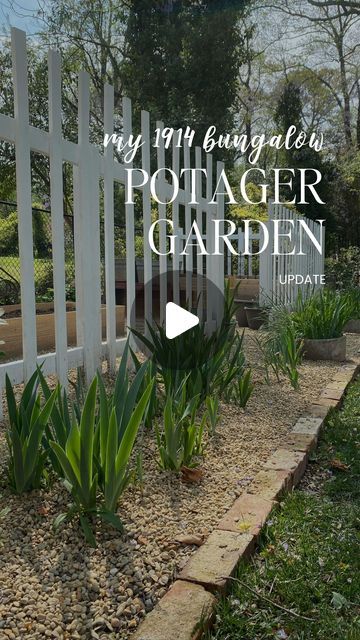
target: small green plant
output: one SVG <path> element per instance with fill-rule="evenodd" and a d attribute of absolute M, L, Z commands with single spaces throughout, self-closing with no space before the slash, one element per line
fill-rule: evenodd
<path fill-rule="evenodd" d="M 64 447 L 52 439 L 50 444 L 63 471 L 65 485 L 72 495 L 74 503 L 68 512 L 59 516 L 54 524 L 57 526 L 66 519 L 79 518 L 86 540 L 93 546 L 97 545 L 91 526 L 91 518 L 98 517 L 121 530 L 121 521 L 115 512 L 117 503 L 121 494 L 135 475 L 129 467 L 129 462 L 136 436 L 153 388 L 153 381 L 151 381 L 138 401 L 138 392 L 144 377 L 146 365 L 139 370 L 130 386 L 124 370 L 126 366 L 126 358 L 120 367 L 113 396 L 109 399 L 106 394 L 105 388 L 100 374 L 95 377 L 86 395 L 79 422 L 74 417 L 71 428 Z M 99 386 L 99 409 L 97 413 L 97 390 Z"/>
<path fill-rule="evenodd" d="M 279 364 L 280 369 L 288 378 L 293 389 L 296 390 L 299 388 L 299 373 L 298 369 L 302 362 L 303 352 L 303 343 L 297 336 L 295 328 L 293 324 L 286 325 L 286 327 L 280 337 Z"/>
<path fill-rule="evenodd" d="M 208 396 L 205 401 L 206 409 L 206 420 L 210 429 L 211 434 L 214 435 L 216 432 L 217 425 L 219 421 L 219 401 L 218 397 Z"/>
<path fill-rule="evenodd" d="M 176 392 L 186 378 L 187 396 L 189 400 L 198 393 L 202 403 L 207 395 L 217 393 L 221 395 L 223 391 L 231 382 L 238 373 L 239 358 L 243 357 L 242 350 L 242 337 L 238 336 L 235 330 L 235 323 L 232 318 L 235 309 L 234 296 L 230 294 L 228 285 L 225 293 L 224 314 L 220 327 L 209 336 L 202 323 L 172 340 L 167 339 L 165 329 L 160 326 L 154 328 L 148 324 L 149 338 L 134 329 L 132 333 L 140 340 L 150 353 L 150 357 L 154 364 L 156 372 L 160 375 L 164 383 L 166 395 Z"/>
<path fill-rule="evenodd" d="M 154 361 L 150 360 L 148 364 L 144 378 L 141 387 L 140 392 L 141 394 L 152 380 L 153 382 L 153 386 L 151 395 L 145 412 L 144 421 L 145 427 L 150 428 L 154 423 L 154 421 L 160 410 L 160 399 L 157 392 L 156 375 L 156 367 Z M 135 369 L 138 372 L 141 368 L 141 364 L 133 350 L 131 348 L 131 355 L 134 363 Z"/>
<path fill-rule="evenodd" d="M 37 393 L 37 383 L 38 375 L 37 370 L 25 386 L 19 405 L 17 406 L 15 397 L 9 377 L 6 374 L 6 394 L 9 419 L 9 426 L 6 436 L 10 455 L 9 468 L 9 477 L 11 485 L 18 494 L 40 487 L 41 483 L 45 476 L 44 468 L 47 455 L 47 451 L 42 448 L 43 435 L 49 421 L 57 395 L 59 389 L 55 389 L 42 407 L 41 395 Z"/>
<path fill-rule="evenodd" d="M 58 461 L 58 459 L 49 443 L 53 440 L 65 449 L 67 439 L 70 433 L 72 425 L 75 419 L 81 416 L 81 407 L 75 402 L 71 402 L 69 399 L 65 389 L 61 389 L 60 384 L 57 388 L 56 397 L 51 413 L 49 421 L 45 428 L 42 441 L 44 450 L 46 450 L 53 469 L 58 476 L 63 477 L 63 470 Z M 43 395 L 47 401 L 51 395 L 51 391 L 43 374 L 39 366 L 37 372 Z"/>
<path fill-rule="evenodd" d="M 316 292 L 308 298 L 304 298 L 300 293 L 297 299 L 294 310 L 292 314 L 292 319 L 296 331 L 299 337 L 310 339 L 332 339 L 341 337 L 345 324 L 351 319 L 352 309 L 351 301 L 340 294 L 329 289 L 324 289 Z"/>
<path fill-rule="evenodd" d="M 253 392 L 254 388 L 251 378 L 251 370 L 249 369 L 239 378 L 234 382 L 233 389 L 233 399 L 236 404 L 241 408 L 245 408 Z"/>
<path fill-rule="evenodd" d="M 202 439 L 206 421 L 205 413 L 199 426 L 196 423 L 196 414 L 199 404 L 199 396 L 195 396 L 189 401 L 186 396 L 186 378 L 175 394 L 168 396 L 165 403 L 163 419 L 163 429 L 156 428 L 156 434 L 157 442 L 160 458 L 160 468 L 178 471 L 184 466 L 193 466 L 195 457 L 201 455 L 203 450 L 202 445 Z"/>

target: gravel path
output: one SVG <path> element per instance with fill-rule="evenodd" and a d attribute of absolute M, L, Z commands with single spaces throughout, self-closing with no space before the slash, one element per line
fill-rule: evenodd
<path fill-rule="evenodd" d="M 199 484 L 186 484 L 173 474 L 161 472 L 157 465 L 153 434 L 145 432 L 142 439 L 144 455 L 144 487 L 129 488 L 118 507 L 125 526 L 125 534 L 104 528 L 97 531 L 98 549 L 87 548 L 78 526 L 71 524 L 54 535 L 52 524 L 55 516 L 66 509 L 70 495 L 58 484 L 54 484 L 49 490 L 18 497 L 10 493 L 2 473 L 0 508 L 10 507 L 9 513 L 0 519 L 0 639 L 59 639 L 116 638 L 127 639 L 143 617 L 164 594 L 170 582 L 197 546 L 180 545 L 175 538 L 194 536 L 194 542 L 201 542 L 267 459 L 271 451 L 278 446 L 292 425 L 319 393 L 338 368 L 336 364 L 307 362 L 301 367 L 300 392 L 294 392 L 286 380 L 268 385 L 264 384 L 257 351 L 248 330 L 246 337 L 246 355 L 254 370 L 255 391 L 245 410 L 222 404 L 218 434 L 206 442 L 206 453 L 202 466 L 205 475 Z M 359 356 L 360 336 L 348 336 L 348 356 Z M 7 454 L 3 426 L 0 435 L 0 459 L 3 464 Z"/>

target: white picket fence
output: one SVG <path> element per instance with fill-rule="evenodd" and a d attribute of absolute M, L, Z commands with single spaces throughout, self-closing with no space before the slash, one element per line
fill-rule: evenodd
<path fill-rule="evenodd" d="M 285 255 L 274 255 L 272 250 L 261 252 L 259 259 L 260 303 L 265 305 L 274 304 L 280 304 L 291 305 L 295 300 L 300 289 L 305 298 L 321 286 L 319 278 L 324 272 L 325 230 L 319 223 L 300 215 L 282 205 L 277 205 L 270 201 L 268 211 L 269 220 L 266 224 L 269 234 L 269 246 L 273 248 L 274 240 L 274 220 L 280 221 L 278 225 L 279 229 L 279 236 L 289 234 L 291 229 L 289 221 L 293 221 L 293 227 L 292 238 L 279 237 L 279 252 Z M 314 242 L 307 233 L 301 231 L 299 227 L 300 220 L 306 224 L 310 232 L 322 248 L 322 253 L 318 252 Z M 303 276 L 304 282 L 298 284 L 293 280 L 289 276 Z M 294 255 L 286 255 L 295 249 Z M 311 283 L 305 282 L 310 275 Z M 313 276 L 318 276 L 317 281 Z M 301 252 L 305 255 L 297 255 Z"/>
<path fill-rule="evenodd" d="M 126 169 L 132 166 L 117 161 L 114 157 L 113 145 L 109 144 L 104 151 L 89 142 L 90 110 L 89 75 L 80 71 L 78 85 L 78 143 L 71 142 L 62 137 L 61 111 L 61 60 L 58 51 L 49 50 L 48 58 L 49 132 L 29 125 L 28 71 L 25 33 L 15 28 L 11 32 L 14 94 L 14 118 L 0 113 L 0 139 L 15 144 L 19 250 L 20 264 L 23 355 L 22 360 L 0 364 L 0 399 L 7 373 L 14 384 L 28 380 L 37 364 L 43 364 L 44 374 L 55 374 L 65 386 L 69 369 L 83 365 L 87 381 L 91 380 L 103 358 L 107 359 L 111 371 L 115 369 L 116 357 L 122 353 L 125 338 L 116 338 L 114 234 L 114 183 L 126 184 Z M 37 348 L 32 216 L 31 151 L 33 151 L 49 157 L 54 293 L 55 336 L 56 347 L 53 353 L 38 355 Z M 71 163 L 73 170 L 74 226 L 77 347 L 68 348 L 66 322 L 63 197 L 63 162 Z M 188 204 L 191 200 L 189 172 L 185 174 L 185 183 L 172 207 L 174 234 L 179 227 L 179 206 L 185 207 L 184 231 L 188 236 L 195 215 L 200 231 L 208 237 L 209 248 L 214 245 L 212 219 L 224 217 L 224 196 L 219 196 L 216 205 L 209 205 L 213 190 L 213 159 L 209 153 L 206 157 L 207 184 L 198 183 L 198 192 L 204 191 L 195 210 Z M 127 326 L 136 326 L 135 296 L 136 292 L 135 257 L 134 204 L 126 204 L 126 286 Z M 106 340 L 102 343 L 101 326 L 100 200 L 100 182 L 103 178 L 104 204 L 106 310 Z M 173 144 L 171 166 L 178 176 L 181 168 L 202 167 L 202 150 L 196 147 L 193 165 L 190 148 L 186 143 L 182 149 Z M 150 152 L 151 144 L 150 113 L 141 111 L 141 131 L 143 143 L 140 167 L 150 173 Z M 206 257 L 206 275 L 222 292 L 224 280 L 224 262 L 222 257 Z M 104 88 L 104 133 L 114 132 L 114 89 L 107 84 Z M 152 221 L 149 183 L 141 188 L 143 207 L 143 231 L 146 238 Z M 131 102 L 126 96 L 123 100 L 123 136 L 127 141 L 133 132 Z M 144 284 L 152 279 L 152 257 L 149 242 L 144 242 Z M 207 321 L 210 327 L 217 324 L 221 310 L 213 298 L 207 309 Z M 162 178 L 158 178 L 156 188 L 161 201 L 171 198 L 171 186 Z M 193 260 L 192 255 L 185 257 L 187 274 L 186 288 L 187 298 L 191 296 Z M 174 269 L 174 301 L 179 300 L 178 251 L 171 265 Z M 145 287 L 145 315 L 152 320 L 152 297 L 149 288 Z M 164 141 L 157 150 L 157 168 L 166 167 Z M 160 278 L 160 296 L 163 309 L 167 294 L 166 279 Z M 166 227 L 160 224 L 160 251 L 166 247 Z M 160 256 L 160 276 L 168 270 L 167 256 Z M 158 218 L 166 218 L 166 205 L 158 204 Z M 205 262 L 198 257 L 197 264 L 199 283 Z M 218 161 L 216 171 L 217 179 L 225 166 Z M 163 130 L 164 124 L 157 121 L 156 126 Z"/>
<path fill-rule="evenodd" d="M 115 371 L 116 357 L 122 353 L 126 337 L 116 337 L 115 269 L 114 246 L 114 183 L 126 184 L 126 171 L 131 165 L 114 159 L 113 145 L 109 144 L 105 150 L 90 143 L 90 91 L 88 73 L 80 72 L 78 84 L 78 143 L 63 139 L 61 119 L 61 60 L 58 52 L 49 50 L 48 62 L 49 131 L 39 129 L 29 125 L 28 73 L 25 32 L 12 28 L 13 81 L 14 85 L 14 118 L 0 113 L 0 139 L 15 145 L 19 250 L 21 275 L 22 359 L 0 364 L 0 401 L 7 373 L 14 385 L 28 380 L 37 364 L 42 364 L 44 375 L 54 374 L 66 386 L 69 369 L 83 365 L 87 381 L 91 380 L 102 360 L 107 359 L 110 371 Z M 166 271 L 173 268 L 173 302 L 180 303 L 180 268 L 186 271 L 186 298 L 191 299 L 193 288 L 193 274 L 196 270 L 196 298 L 203 290 L 202 275 L 222 293 L 224 287 L 225 265 L 229 274 L 233 268 L 233 259 L 211 255 L 215 246 L 213 219 L 224 219 L 224 195 L 218 195 L 216 204 L 208 204 L 213 198 L 213 177 L 216 173 L 216 184 L 225 166 L 219 161 L 214 172 L 213 157 L 196 147 L 194 153 L 186 142 L 181 149 L 175 142 L 170 150 L 165 150 L 164 140 L 157 150 L 157 168 L 171 167 L 180 176 L 181 168 L 207 168 L 207 180 L 202 180 L 198 171 L 197 191 L 199 204 L 195 207 L 188 204 L 192 199 L 189 171 L 185 173 L 184 184 L 172 206 L 173 233 L 178 236 L 172 260 L 165 256 L 159 256 L 160 288 L 160 309 L 164 310 L 167 297 Z M 31 151 L 49 157 L 55 328 L 55 352 L 39 355 L 37 349 L 32 210 Z M 68 348 L 66 318 L 63 195 L 63 162 L 69 163 L 73 170 L 74 228 L 77 346 Z M 307 256 L 275 258 L 268 249 L 259 259 L 261 296 L 274 300 L 292 300 L 295 295 L 295 286 L 279 287 L 278 275 L 287 271 L 302 273 L 322 272 L 322 263 L 309 242 L 306 246 Z M 134 204 L 126 204 L 126 326 L 136 326 L 136 289 Z M 190 251 L 188 256 L 180 256 L 181 244 L 189 235 L 194 218 L 206 243 L 209 255 L 203 256 Z M 104 224 L 105 250 L 106 341 L 102 341 L 101 322 L 101 288 L 100 217 L 102 213 Z M 142 137 L 141 168 L 150 174 L 151 140 L 150 113 L 141 111 L 141 132 Z M 112 133 L 114 129 L 114 89 L 107 84 L 104 88 L 104 133 Z M 152 222 L 150 185 L 141 186 L 143 213 L 143 234 L 146 239 Z M 222 311 L 220 302 L 211 294 L 206 302 L 205 319 L 210 330 L 218 324 Z M 131 100 L 123 98 L 123 136 L 127 141 L 133 133 Z M 161 172 L 156 182 L 156 191 L 161 201 L 171 200 L 172 188 Z M 151 282 L 153 261 L 150 245 L 144 241 L 144 284 Z M 253 257 L 238 256 L 236 268 L 238 275 L 253 276 Z M 152 321 L 152 289 L 144 286 L 144 317 Z M 166 250 L 166 224 L 160 224 L 159 246 L 161 253 Z M 167 219 L 168 205 L 158 204 L 158 219 Z M 285 212 L 284 208 L 271 206 L 270 215 L 281 217 Z M 243 234 L 233 237 L 240 253 L 243 246 Z M 261 241 L 261 232 L 251 234 L 250 246 Z M 103 212 L 100 206 L 101 179 L 103 186 Z M 163 123 L 157 122 L 156 127 L 164 129 Z M 285 215 L 296 217 L 290 210 Z M 218 230 L 223 233 L 223 222 Z"/>

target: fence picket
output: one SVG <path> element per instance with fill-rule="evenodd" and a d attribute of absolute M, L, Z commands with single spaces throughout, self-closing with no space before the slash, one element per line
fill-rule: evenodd
<path fill-rule="evenodd" d="M 153 318 L 152 297 L 152 286 L 150 286 L 152 279 L 152 258 L 150 245 L 147 240 L 152 221 L 151 218 L 151 197 L 149 181 L 143 190 L 143 221 L 144 243 L 144 309 L 145 335 L 149 338 L 149 332 L 148 323 L 152 325 Z M 142 168 L 150 175 L 151 166 L 150 151 L 151 142 L 150 135 L 150 114 L 146 111 L 141 111 L 141 128 L 143 144 L 142 151 Z"/>
<path fill-rule="evenodd" d="M 159 257 L 159 270 L 160 292 L 160 324 L 163 324 L 165 320 L 165 307 L 167 300 L 167 256 L 165 255 L 166 251 L 166 229 L 164 224 L 159 224 L 159 249 L 161 254 Z M 165 203 L 165 181 L 163 171 L 159 175 L 158 182 L 159 190 L 158 188 L 160 204 L 158 202 L 158 216 L 159 220 L 166 220 L 166 212 L 167 206 Z M 164 138 L 160 134 L 159 144 L 157 151 L 157 168 L 162 170 L 165 166 L 165 149 Z M 155 126 L 162 132 L 164 128 L 164 124 L 162 122 L 158 121 Z"/>
<path fill-rule="evenodd" d="M 18 214 L 18 232 L 19 240 L 21 303 L 22 315 L 22 333 L 24 380 L 28 380 L 33 372 L 37 353 L 35 305 L 34 265 L 33 242 L 32 211 L 31 176 L 29 128 L 28 70 L 27 65 L 26 40 L 24 32 L 13 27 L 11 34 L 12 38 L 12 49 L 14 84 L 15 141 L 16 165 L 16 183 Z"/>
<path fill-rule="evenodd" d="M 105 256 L 105 286 L 106 308 L 106 334 L 108 367 L 111 373 L 114 373 L 116 368 L 116 316 L 115 307 L 116 303 L 115 298 L 115 263 L 114 240 L 114 177 L 113 168 L 114 160 L 113 145 L 109 144 L 104 151 L 104 234 Z M 112 86 L 106 84 L 104 88 L 104 132 L 112 132 L 114 128 L 114 90 Z"/>
<path fill-rule="evenodd" d="M 128 328 L 136 326 L 136 311 L 135 306 L 136 288 L 135 255 L 135 234 L 134 211 L 134 204 L 125 203 L 126 229 L 126 320 Z M 125 141 L 128 141 L 132 133 L 132 114 L 131 99 L 123 97 L 123 131 Z M 131 170 L 133 163 L 127 162 L 127 168 Z M 125 195 L 126 201 L 130 198 L 126 188 Z"/>

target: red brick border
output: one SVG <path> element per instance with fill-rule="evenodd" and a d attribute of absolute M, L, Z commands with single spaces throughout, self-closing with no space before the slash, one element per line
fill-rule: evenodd
<path fill-rule="evenodd" d="M 132 640 L 199 640 L 204 630 L 211 622 L 216 599 L 214 595 L 224 593 L 230 581 L 226 579 L 233 574 L 239 561 L 250 556 L 254 551 L 261 530 L 279 498 L 288 492 L 299 483 L 305 471 L 309 454 L 316 446 L 320 430 L 330 410 L 339 406 L 347 388 L 360 370 L 360 363 L 345 364 L 319 396 L 318 400 L 309 407 L 305 415 L 298 420 L 280 448 L 275 451 L 264 465 L 263 469 L 256 475 L 244 494 L 237 499 L 205 542 L 191 557 L 180 574 L 179 578 L 151 612 L 146 617 L 134 635 Z"/>

